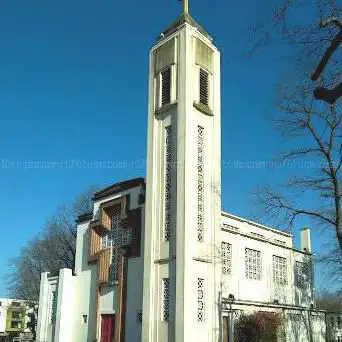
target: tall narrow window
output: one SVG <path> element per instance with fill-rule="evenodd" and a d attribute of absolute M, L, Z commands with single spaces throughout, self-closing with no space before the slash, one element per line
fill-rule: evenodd
<path fill-rule="evenodd" d="M 101 247 L 102 249 L 106 249 L 111 247 L 111 243 L 109 234 L 107 232 L 105 233 L 101 236 Z"/>
<path fill-rule="evenodd" d="M 204 238 L 204 128 L 198 125 L 198 151 L 197 158 L 198 166 L 197 164 L 198 169 L 197 182 L 197 200 L 198 204 L 197 213 L 197 238 L 199 242 L 203 242 Z"/>
<path fill-rule="evenodd" d="M 295 266 L 295 284 L 297 287 L 304 288 L 308 286 L 309 285 L 309 281 L 310 273 L 309 266 L 307 262 L 302 262 L 296 261 Z"/>
<path fill-rule="evenodd" d="M 221 242 L 221 249 L 222 267 L 222 274 L 225 275 L 231 274 L 231 263 L 232 251 L 232 245 L 226 242 Z"/>
<path fill-rule="evenodd" d="M 110 272 L 110 279 L 112 282 L 117 280 L 119 275 L 119 266 L 121 258 L 120 253 L 120 248 L 127 245 L 131 244 L 133 240 L 133 235 L 132 228 L 128 227 L 123 227 L 121 223 L 121 219 L 119 214 L 112 215 L 112 223 L 110 232 L 106 234 L 108 234 L 108 240 L 107 242 L 108 248 L 112 247 L 112 262 Z"/>
<path fill-rule="evenodd" d="M 201 68 L 200 69 L 200 75 L 199 84 L 200 90 L 199 88 L 200 93 L 199 102 L 204 105 L 207 106 L 209 105 L 209 74 L 208 72 Z"/>
<path fill-rule="evenodd" d="M 11 329 L 19 329 L 19 322 L 17 321 L 11 321 Z"/>
<path fill-rule="evenodd" d="M 169 278 L 163 278 L 162 281 L 162 320 L 164 321 L 168 321 L 169 319 L 170 299 L 170 282 Z"/>
<path fill-rule="evenodd" d="M 330 322 L 331 328 L 334 328 L 335 324 L 335 320 L 334 317 L 330 317 Z"/>
<path fill-rule="evenodd" d="M 161 72 L 161 106 L 163 106 L 170 103 L 171 101 L 171 67 L 168 68 Z"/>
<path fill-rule="evenodd" d="M 245 268 L 246 278 L 254 280 L 260 280 L 261 278 L 261 252 L 247 248 L 245 250 Z"/>
<path fill-rule="evenodd" d="M 197 318 L 198 322 L 204 322 L 205 320 L 205 298 L 204 279 L 202 278 L 197 278 L 197 289 L 198 303 Z"/>
<path fill-rule="evenodd" d="M 167 126 L 165 129 L 165 163 L 164 167 L 165 171 L 165 195 L 164 202 L 165 208 L 164 239 L 165 241 L 169 241 L 171 232 L 171 222 L 172 218 L 171 205 L 171 199 L 172 177 L 172 126 Z"/>
<path fill-rule="evenodd" d="M 280 257 L 275 255 L 274 254 L 272 258 L 273 264 L 273 282 L 277 284 L 284 285 L 288 284 L 287 283 L 287 273 L 286 258 Z"/>
<path fill-rule="evenodd" d="M 12 311 L 12 319 L 19 319 L 20 317 L 20 312 L 18 311 Z"/>
<path fill-rule="evenodd" d="M 56 320 L 57 306 L 57 295 L 56 290 L 55 290 L 51 292 L 51 299 L 50 316 L 50 324 L 55 324 Z"/>

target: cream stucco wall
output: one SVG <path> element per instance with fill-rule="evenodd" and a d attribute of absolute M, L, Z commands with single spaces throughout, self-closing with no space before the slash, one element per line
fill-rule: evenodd
<path fill-rule="evenodd" d="M 75 278 L 72 274 L 72 270 L 68 269 L 61 269 L 59 275 L 58 292 L 57 309 L 56 318 L 55 337 L 55 341 L 73 342 L 73 320 L 75 308 L 74 301 L 75 297 Z"/>
<path fill-rule="evenodd" d="M 74 341 L 78 341 L 91 342 L 93 339 L 95 327 L 95 315 L 93 314 L 96 301 L 96 282 L 97 268 L 95 264 L 88 264 L 88 233 L 89 221 L 78 225 L 77 231 L 76 248 L 75 273 L 76 274 L 75 281 L 75 295 L 73 299 L 74 312 L 73 317 L 73 337 Z M 84 324 L 83 315 L 87 315 L 87 323 Z"/>
<path fill-rule="evenodd" d="M 52 306 L 53 292 L 58 292 L 58 281 L 59 277 L 49 277 L 49 272 L 44 272 L 41 276 L 40 288 L 39 305 L 38 313 L 37 332 L 37 342 L 52 342 L 55 332 L 55 325 L 52 321 Z"/>

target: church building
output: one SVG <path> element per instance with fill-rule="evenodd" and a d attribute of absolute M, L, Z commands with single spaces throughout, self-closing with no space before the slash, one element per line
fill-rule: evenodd
<path fill-rule="evenodd" d="M 146 178 L 133 179 L 115 184 L 96 193 L 93 198 L 93 211 L 79 217 L 77 223 L 76 261 L 74 270 L 63 269 L 55 276 L 43 272 L 41 279 L 37 334 L 38 342 L 233 342 L 234 326 L 242 314 L 259 311 L 278 313 L 283 319 L 278 341 L 325 342 L 325 313 L 315 309 L 311 243 L 309 229 L 303 229 L 300 234 L 300 247 L 294 248 L 292 235 L 221 211 L 221 131 L 220 54 L 211 37 L 188 13 L 187 0 L 185 0 L 183 13 L 159 37 L 150 52 L 149 63 L 147 158 Z"/>

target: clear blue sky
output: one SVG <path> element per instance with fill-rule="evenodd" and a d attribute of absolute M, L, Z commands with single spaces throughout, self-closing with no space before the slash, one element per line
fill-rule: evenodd
<path fill-rule="evenodd" d="M 0 203 L 1 213 L 0 264 L 0 297 L 6 294 L 3 276 L 7 273 L 7 260 L 17 255 L 24 243 L 38 233 L 47 218 L 60 203 L 70 202 L 76 195 L 91 184 L 106 185 L 133 177 L 146 175 L 144 162 L 146 151 L 148 51 L 161 30 L 174 20 L 180 10 L 180 3 L 175 0 L 125 1 L 53 0 L 19 1 L 21 0 L 1 1 L 0 16 Z M 223 208 L 236 215 L 251 216 L 250 192 L 265 182 L 276 182 L 286 170 L 233 168 L 226 165 L 230 161 L 269 161 L 283 146 L 267 117 L 274 111 L 275 85 L 291 68 L 291 64 L 279 50 L 269 49 L 250 58 L 244 56 L 248 39 L 248 28 L 269 14 L 266 10 L 271 0 L 219 1 L 190 0 L 191 13 L 211 34 L 222 53 L 222 178 Z M 56 162 L 53 169 L 26 169 L 23 164 L 31 161 Z M 110 169 L 99 169 L 91 166 L 95 161 L 113 161 L 118 166 Z M 314 249 L 319 250 L 319 237 L 313 233 Z M 123 167 L 120 162 L 134 163 L 134 167 Z M 79 168 L 83 161 L 88 164 Z"/>

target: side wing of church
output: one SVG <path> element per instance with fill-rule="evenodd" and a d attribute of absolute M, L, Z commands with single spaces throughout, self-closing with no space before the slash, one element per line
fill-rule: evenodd
<path fill-rule="evenodd" d="M 279 341 L 325 341 L 325 313 L 315 309 L 312 257 L 309 229 L 302 230 L 300 248 L 294 248 L 291 235 L 221 211 L 221 158 L 220 53 L 205 30 L 186 11 L 162 33 L 150 53 L 147 159 L 147 179 L 139 178 L 115 184 L 93 195 L 93 211 L 78 218 L 77 226 L 76 261 L 74 270 L 64 269 L 57 275 L 43 273 L 41 278 L 37 338 L 41 342 L 232 342 L 235 323 L 243 313 L 262 311 L 278 313 L 282 318 L 283 325 L 279 334 Z"/>

